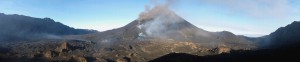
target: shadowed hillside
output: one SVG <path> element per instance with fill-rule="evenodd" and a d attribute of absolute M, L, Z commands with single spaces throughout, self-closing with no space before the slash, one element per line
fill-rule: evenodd
<path fill-rule="evenodd" d="M 281 27 L 277 29 L 277 30 L 269 35 L 269 40 L 270 38 L 269 42 L 269 44 L 270 42 L 269 47 L 281 47 L 288 46 L 294 44 L 300 44 L 300 22 L 298 21 L 294 21 L 294 22 L 284 27 Z"/>
<path fill-rule="evenodd" d="M 59 38 L 59 36 L 66 35 L 76 35 L 92 33 L 96 32 L 98 31 L 93 30 L 77 29 L 67 26 L 59 22 L 55 22 L 55 21 L 49 18 L 45 18 L 41 19 L 42 18 L 36 18 L 27 16 L 12 14 L 14 15 L 8 15 L 1 13 L 0 14 L 0 41 L 17 40 L 26 40 L 31 39 L 48 38 Z"/>

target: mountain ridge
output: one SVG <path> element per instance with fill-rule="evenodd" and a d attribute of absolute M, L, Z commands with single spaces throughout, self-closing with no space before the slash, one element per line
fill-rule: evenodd
<path fill-rule="evenodd" d="M 270 40 L 268 40 L 272 43 L 270 43 L 270 47 L 274 47 L 287 46 L 291 44 L 299 44 L 300 42 L 299 43 L 300 39 L 298 38 L 300 35 L 300 33 L 297 31 L 300 31 L 300 23 L 299 21 L 296 21 L 292 22 L 293 23 L 286 25 L 288 26 L 278 28 L 275 32 L 272 32 L 269 36 Z"/>
<path fill-rule="evenodd" d="M 73 35 L 84 34 L 96 32 L 98 31 L 92 30 L 80 29 L 76 29 L 65 25 L 59 22 L 55 22 L 53 19 L 47 18 L 36 18 L 28 16 L 20 15 L 15 14 L 7 15 L 3 13 L 1 13 L 0 16 L 0 29 L 2 29 L 0 32 L 0 36 L 1 36 L 0 40 L 14 40 L 18 38 L 21 39 L 38 39 L 33 37 L 43 38 L 43 36 L 46 36 L 47 38 L 54 37 L 52 38 L 57 38 L 63 35 Z"/>

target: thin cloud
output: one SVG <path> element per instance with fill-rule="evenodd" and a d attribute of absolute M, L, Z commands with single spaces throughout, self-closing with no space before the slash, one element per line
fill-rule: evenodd
<path fill-rule="evenodd" d="M 295 13 L 299 11 L 300 10 L 295 8 L 289 4 L 289 0 L 201 0 L 199 1 L 203 4 L 206 4 L 221 7 L 226 7 L 224 8 L 228 9 L 234 13 L 239 13 L 253 17 L 258 18 L 285 18 L 289 16 L 291 14 Z"/>

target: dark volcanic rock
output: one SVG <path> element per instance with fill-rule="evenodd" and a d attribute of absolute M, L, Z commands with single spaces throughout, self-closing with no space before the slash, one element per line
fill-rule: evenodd
<path fill-rule="evenodd" d="M 289 61 L 293 62 L 295 61 L 299 61 L 297 57 L 298 56 L 300 55 L 298 52 L 300 51 L 296 49 L 298 49 L 300 48 L 299 44 L 291 44 L 294 46 L 282 47 L 275 49 L 269 49 L 251 50 L 234 50 L 229 53 L 219 54 L 220 55 L 215 55 L 199 56 L 190 54 L 182 53 L 171 53 L 160 57 L 149 61 L 150 62 L 265 62 L 272 61 L 270 62 L 283 61 Z"/>

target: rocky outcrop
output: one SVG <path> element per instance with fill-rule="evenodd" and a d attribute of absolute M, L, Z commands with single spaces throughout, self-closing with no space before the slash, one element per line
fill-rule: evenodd
<path fill-rule="evenodd" d="M 78 57 L 74 56 L 69 60 L 72 62 L 87 62 L 87 60 L 83 57 Z"/>
<path fill-rule="evenodd" d="M 211 50 L 209 50 L 213 53 L 219 54 L 226 53 L 230 53 L 231 49 L 227 47 L 219 47 L 215 48 Z"/>

